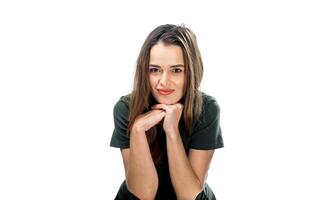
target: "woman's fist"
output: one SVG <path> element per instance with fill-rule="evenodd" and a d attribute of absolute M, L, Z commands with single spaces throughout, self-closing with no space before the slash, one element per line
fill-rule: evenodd
<path fill-rule="evenodd" d="M 154 126 L 160 122 L 165 116 L 166 112 L 162 110 L 159 110 L 156 109 L 149 111 L 146 113 L 139 115 L 136 119 L 133 125 L 132 130 L 142 131 L 146 132 L 147 131 Z"/>

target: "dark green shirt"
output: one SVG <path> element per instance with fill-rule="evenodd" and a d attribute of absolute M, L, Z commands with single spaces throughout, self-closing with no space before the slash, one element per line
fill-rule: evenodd
<path fill-rule="evenodd" d="M 192 131 L 190 135 L 185 131 L 185 125 L 181 117 L 179 124 L 179 130 L 186 153 L 188 153 L 189 149 L 194 149 L 207 150 L 220 148 L 224 146 L 223 141 L 220 124 L 219 122 L 220 112 L 219 106 L 215 98 L 204 93 L 202 93 L 203 99 L 203 108 L 202 113 L 198 121 L 194 123 Z M 119 149 L 129 148 L 130 141 L 127 132 L 129 112 L 129 102 L 127 96 L 122 96 L 114 107 L 114 124 L 115 126 L 111 140 L 110 146 L 121 148 Z M 160 139 L 163 150 L 163 155 L 160 161 L 156 166 L 159 180 L 159 185 L 155 199 L 176 199 L 174 190 L 170 179 L 166 148 L 166 140 L 164 131 L 161 125 L 157 125 L 158 136 Z M 206 183 L 204 196 L 207 195 L 209 199 L 213 199 L 214 195 Z M 157 104 L 155 100 L 150 103 L 153 104 Z M 122 187 L 126 187 L 124 182 Z"/>

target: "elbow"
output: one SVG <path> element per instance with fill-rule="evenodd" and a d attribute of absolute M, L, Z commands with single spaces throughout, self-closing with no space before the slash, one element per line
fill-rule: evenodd
<path fill-rule="evenodd" d="M 155 198 L 155 196 L 147 195 L 139 195 L 137 196 L 135 195 L 138 199 L 143 200 L 154 200 Z"/>
<path fill-rule="evenodd" d="M 155 198 L 158 186 L 158 185 L 154 183 L 150 185 L 146 186 L 139 187 L 140 185 L 136 183 L 136 185 L 130 184 L 132 185 L 129 185 L 127 180 L 126 179 L 127 188 L 131 194 L 135 196 L 139 199 L 144 200 L 154 200 Z"/>
<path fill-rule="evenodd" d="M 187 189 L 188 190 L 183 193 L 184 194 L 179 193 L 179 195 L 177 192 L 177 199 L 184 200 L 195 200 L 199 194 L 200 195 L 204 190 L 205 186 L 205 181 L 203 182 L 198 181 L 196 187 L 195 187 L 192 189 L 191 190 Z"/>
<path fill-rule="evenodd" d="M 190 198 L 194 200 L 197 199 L 198 196 L 201 196 L 201 194 L 204 190 L 205 186 L 205 181 L 201 182 L 203 181 L 198 181 L 199 183 L 199 187 L 197 191 L 196 189 L 195 195 Z"/>
<path fill-rule="evenodd" d="M 155 198 L 156 192 L 144 191 L 128 191 L 131 193 L 136 197 L 139 199 L 144 200 L 154 200 Z"/>
<path fill-rule="evenodd" d="M 205 187 L 205 181 L 199 181 L 200 190 L 203 191 Z"/>
<path fill-rule="evenodd" d="M 205 180 L 199 180 L 198 178 L 197 183 L 198 188 L 195 189 L 198 190 L 203 191 L 205 187 Z"/>

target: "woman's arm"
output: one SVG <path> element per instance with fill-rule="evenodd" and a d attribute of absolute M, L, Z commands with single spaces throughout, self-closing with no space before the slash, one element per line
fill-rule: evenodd
<path fill-rule="evenodd" d="M 124 162 L 126 179 L 126 183 L 129 190 L 132 193 L 140 199 L 154 199 L 158 186 L 158 178 L 156 170 L 150 152 L 149 146 L 144 132 L 133 131 L 130 136 L 130 148 L 122 150 L 122 154 Z"/>
<path fill-rule="evenodd" d="M 189 154 L 189 160 L 186 154 L 182 141 L 182 139 L 179 133 L 178 125 L 183 109 L 183 105 L 179 103 L 173 105 L 157 104 L 152 108 L 156 109 L 160 109 L 165 110 L 166 114 L 163 125 L 164 130 L 166 135 L 167 145 L 168 162 L 170 175 L 172 184 L 176 193 L 178 199 L 183 200 L 192 200 L 203 190 L 207 173 L 213 154 L 213 150 L 198 151 L 196 150 L 190 149 Z"/>
<path fill-rule="evenodd" d="M 186 154 L 180 135 L 178 131 L 174 133 L 167 133 L 167 145 L 168 161 L 171 180 L 177 196 L 178 200 L 192 200 L 204 189 L 205 181 L 209 167 L 214 152 L 213 150 L 197 151 L 196 150 L 189 152 L 189 160 Z"/>
<path fill-rule="evenodd" d="M 163 118 L 165 113 L 162 111 L 155 110 L 157 111 L 151 111 L 138 117 L 135 122 L 131 130 L 130 137 L 130 146 L 128 149 L 122 150 L 122 153 L 125 170 L 126 179 L 126 183 L 129 190 L 132 193 L 140 199 L 145 200 L 150 199 L 154 199 L 157 191 L 158 185 L 158 177 L 157 173 L 150 151 L 149 145 L 147 141 L 146 135 L 146 131 L 148 130 L 156 124 Z"/>

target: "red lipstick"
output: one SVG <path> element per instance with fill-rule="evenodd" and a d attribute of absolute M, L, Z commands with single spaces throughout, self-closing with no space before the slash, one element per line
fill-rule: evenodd
<path fill-rule="evenodd" d="M 168 95 L 174 92 L 174 90 L 164 89 L 165 90 L 161 89 L 158 89 L 158 92 L 163 95 Z"/>

